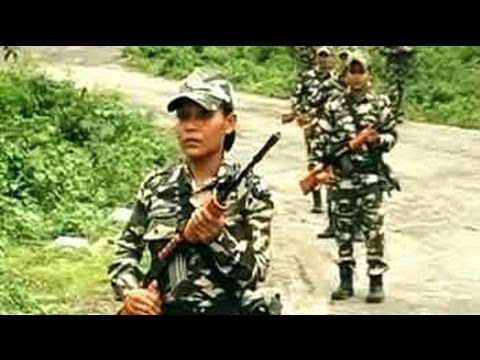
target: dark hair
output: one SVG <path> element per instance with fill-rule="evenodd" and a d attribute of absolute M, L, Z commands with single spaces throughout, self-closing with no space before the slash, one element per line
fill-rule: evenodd
<path fill-rule="evenodd" d="M 361 61 L 357 60 L 358 59 L 353 59 L 348 65 L 348 71 L 350 72 L 352 68 L 356 65 L 360 66 L 364 71 L 364 72 L 368 72 L 368 66 Z"/>
<path fill-rule="evenodd" d="M 236 132 L 234 131 L 231 133 L 226 135 L 224 142 L 224 150 L 227 152 L 231 150 L 235 141 L 236 136 Z M 227 116 L 233 113 L 234 109 L 233 108 L 233 104 L 225 101 L 220 104 L 220 111 L 222 112 L 224 116 Z"/>

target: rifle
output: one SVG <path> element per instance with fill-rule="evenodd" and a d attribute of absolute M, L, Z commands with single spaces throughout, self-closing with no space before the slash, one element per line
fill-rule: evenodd
<path fill-rule="evenodd" d="M 320 170 L 316 170 L 309 172 L 300 182 L 301 191 L 306 195 L 324 182 L 323 180 L 327 181 L 328 177 L 326 176 L 322 179 L 317 177 L 317 175 L 325 172 L 331 167 L 344 169 L 347 173 L 353 171 L 353 166 L 347 157 L 347 156 L 367 143 L 368 136 L 362 132 L 352 139 L 333 146 L 332 150 L 321 159 L 323 165 Z"/>
<path fill-rule="evenodd" d="M 206 205 L 209 211 L 216 216 L 220 217 L 226 210 L 226 202 L 229 196 L 240 184 L 248 174 L 264 157 L 271 148 L 280 140 L 281 134 L 277 132 L 270 137 L 266 143 L 255 155 L 252 159 L 240 172 L 218 185 L 214 196 Z M 152 264 L 150 269 L 146 275 L 142 285 L 145 289 L 153 280 L 158 279 L 162 271 L 166 268 L 168 258 L 178 246 L 192 237 L 193 230 L 188 224 L 183 230 L 176 233 L 173 237 L 163 248 L 158 251 L 156 258 L 152 260 Z"/>
<path fill-rule="evenodd" d="M 354 171 L 354 166 L 348 156 L 350 154 L 368 143 L 369 134 L 365 131 L 361 131 L 353 139 L 345 141 L 332 147 L 331 151 L 326 154 L 321 161 L 323 165 L 321 169 L 312 171 L 300 181 L 300 185 L 302 192 L 306 195 L 319 185 L 328 181 L 330 177 L 326 173 L 329 167 L 340 168 L 344 174 L 350 174 Z M 379 173 L 384 176 L 387 181 L 386 191 L 390 193 L 394 189 L 401 191 L 400 183 L 392 176 L 392 172 L 390 168 L 384 161 L 381 153 L 376 153 L 376 160 Z M 352 99 L 347 96 L 347 104 L 351 114 L 358 126 L 359 123 L 358 116 L 353 107 Z M 380 122 L 369 129 L 377 131 L 384 125 Z"/>

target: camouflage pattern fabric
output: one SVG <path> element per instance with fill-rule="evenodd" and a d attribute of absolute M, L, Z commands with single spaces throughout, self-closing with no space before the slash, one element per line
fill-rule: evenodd
<path fill-rule="evenodd" d="M 172 255 L 168 267 L 159 280 L 165 306 L 167 313 L 176 313 L 174 309 L 183 309 L 182 313 L 212 313 L 226 311 L 225 305 L 236 312 L 263 301 L 256 286 L 265 279 L 270 262 L 270 230 L 273 206 L 269 191 L 258 176 L 251 173 L 236 192 L 231 195 L 227 203 L 226 224 L 221 236 L 209 245 L 182 244 Z M 152 258 L 169 241 L 176 231 L 182 229 L 193 209 L 200 205 L 199 199 L 207 193 L 211 192 L 215 185 L 224 180 L 239 170 L 239 165 L 224 161 L 217 175 L 200 187 L 196 186 L 187 165 L 183 163 L 168 169 L 155 171 L 146 177 L 139 190 L 132 216 L 118 242 L 114 257 L 108 272 L 117 299 L 121 301 L 124 290 L 140 287 L 144 275 L 141 262 L 146 246 L 149 250 Z"/>
<path fill-rule="evenodd" d="M 385 59 L 386 74 L 385 75 L 387 83 L 387 94 L 389 95 L 395 114 L 399 117 L 402 113 L 402 107 L 405 91 L 405 86 L 406 82 L 411 75 L 414 65 L 414 54 L 415 56 L 414 48 L 410 46 L 386 46 L 381 48 L 381 52 Z"/>

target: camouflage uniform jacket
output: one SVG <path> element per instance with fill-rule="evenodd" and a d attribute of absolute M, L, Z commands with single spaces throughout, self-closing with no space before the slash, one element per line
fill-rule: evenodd
<path fill-rule="evenodd" d="M 315 139 L 313 146 L 313 156 L 320 163 L 326 154 L 336 147 L 352 139 L 358 132 L 367 127 L 376 127 L 380 137 L 379 143 L 371 145 L 365 145 L 360 149 L 348 155 L 354 169 L 353 173 L 347 176 L 339 169 L 334 169 L 340 180 L 333 186 L 349 190 L 359 186 L 378 183 L 384 181 L 377 170 L 379 160 L 378 156 L 391 150 L 397 142 L 396 124 L 388 97 L 384 95 L 378 95 L 369 91 L 364 96 L 355 99 L 350 93 L 346 92 L 331 99 L 327 102 L 323 116 L 318 120 L 319 134 Z M 349 105 L 349 98 L 357 119 L 355 120 Z"/>
<path fill-rule="evenodd" d="M 293 98 L 293 109 L 298 112 L 315 116 L 317 113 L 322 111 L 324 105 L 330 97 L 342 91 L 342 87 L 337 81 L 338 77 L 335 72 L 322 73 L 316 69 L 304 73 L 297 85 Z"/>
<path fill-rule="evenodd" d="M 165 304 L 172 303 L 180 303 L 197 308 L 213 306 L 217 300 L 221 300 L 228 296 L 239 298 L 256 287 L 257 283 L 264 281 L 269 264 L 270 226 L 273 208 L 269 193 L 262 184 L 258 176 L 252 173 L 230 197 L 227 202 L 228 210 L 225 217 L 225 227 L 221 235 L 209 245 L 184 244 L 172 254 L 171 264 L 159 280 Z M 152 256 L 169 241 L 175 232 L 184 227 L 190 214 L 185 214 L 186 208 L 199 206 L 195 200 L 198 195 L 212 190 L 214 186 L 238 170 L 238 166 L 224 161 L 221 166 L 217 175 L 198 189 L 185 162 L 165 170 L 155 171 L 146 177 L 139 190 L 133 214 L 118 243 L 113 262 L 109 268 L 109 275 L 118 300 L 121 299 L 123 290 L 139 287 L 144 275 L 140 265 L 145 246 L 149 247 Z M 172 280 L 172 272 L 183 263 L 185 274 L 179 280 Z M 217 278 L 218 272 L 224 278 L 221 283 Z M 199 246 L 203 246 L 205 252 L 199 252 Z M 204 257 L 207 252 L 211 261 Z"/>

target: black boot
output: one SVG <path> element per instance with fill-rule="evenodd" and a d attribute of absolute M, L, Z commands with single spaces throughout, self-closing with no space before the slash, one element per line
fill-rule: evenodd
<path fill-rule="evenodd" d="M 353 270 L 351 264 L 340 264 L 339 268 L 340 272 L 340 285 L 338 289 L 331 294 L 331 300 L 345 300 L 350 298 L 354 296 L 353 283 Z"/>
<path fill-rule="evenodd" d="M 322 239 L 333 238 L 334 236 L 334 230 L 332 225 L 329 221 L 329 224 L 325 230 L 321 233 L 320 232 L 317 236 L 318 239 Z"/>
<path fill-rule="evenodd" d="M 366 301 L 368 303 L 381 303 L 383 302 L 385 297 L 383 289 L 383 280 L 382 275 L 377 275 L 375 276 L 370 276 L 370 285 L 369 292 L 367 296 Z"/>
<path fill-rule="evenodd" d="M 313 213 L 318 214 L 323 213 L 322 206 L 322 198 L 320 190 L 315 190 L 312 192 L 313 198 L 313 207 L 311 211 Z"/>

